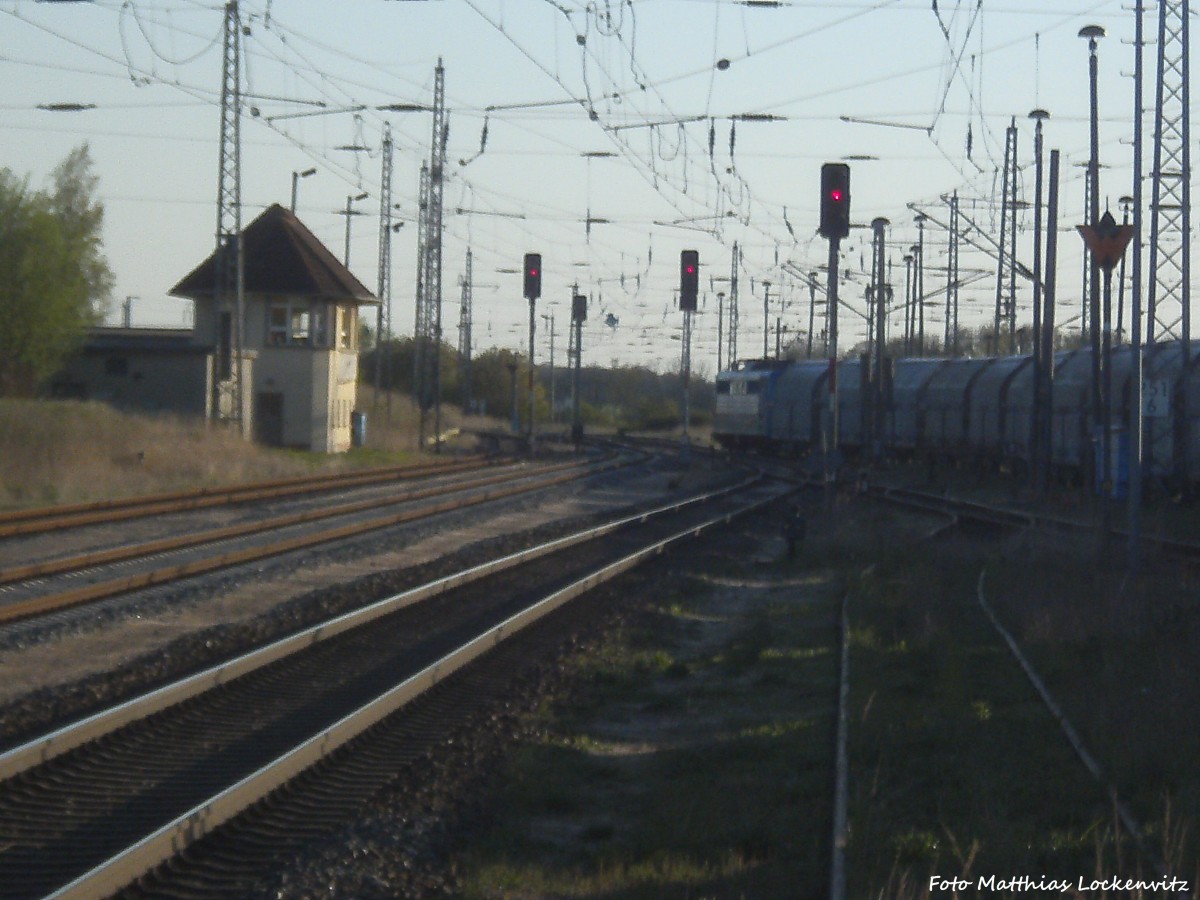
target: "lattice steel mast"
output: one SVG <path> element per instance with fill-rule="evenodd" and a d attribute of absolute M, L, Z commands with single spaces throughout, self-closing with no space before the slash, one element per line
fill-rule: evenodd
<path fill-rule="evenodd" d="M 425 446 L 426 416 L 431 406 L 435 411 L 434 436 L 436 448 L 440 453 L 441 412 L 440 407 L 440 349 L 442 334 L 442 235 L 444 176 L 448 127 L 445 106 L 445 86 L 444 69 L 440 57 L 435 72 L 431 152 L 428 167 L 422 169 L 422 224 L 419 246 L 416 344 L 414 390 L 420 409 L 419 439 L 421 448 Z"/>
<path fill-rule="evenodd" d="M 473 279 L 473 260 L 472 251 L 468 248 L 465 257 L 465 264 L 461 284 L 461 295 L 458 350 L 462 404 L 463 413 L 469 413 L 471 404 L 471 378 L 473 311 L 472 307 Z"/>
<path fill-rule="evenodd" d="M 428 225 L 429 191 L 429 169 L 427 163 L 422 163 L 419 179 L 415 313 L 413 351 L 413 383 L 412 394 L 420 412 L 426 407 L 427 394 L 425 377 L 428 329 L 426 323 L 427 306 L 426 301 L 426 270 L 427 258 L 426 249 Z M 425 420 L 422 412 L 419 416 L 419 436 L 418 449 L 423 448 Z"/>
<path fill-rule="evenodd" d="M 1015 269 L 1017 159 L 1017 130 L 1014 118 L 1007 129 L 1003 175 L 1000 236 L 996 285 L 992 353 L 997 356 L 1004 347 L 1001 341 L 1002 328 L 1007 324 L 1008 336 L 1007 352 L 1015 352 L 1014 342 L 1016 315 Z"/>
<path fill-rule="evenodd" d="M 212 408 L 213 418 L 229 423 L 236 423 L 242 435 L 246 432 L 243 412 L 243 365 L 242 338 L 244 315 L 244 265 L 241 230 L 240 126 L 241 112 L 240 69 L 240 19 L 237 0 L 231 0 L 225 5 L 221 100 L 217 227 L 216 232 L 214 297 L 215 337 Z"/>
<path fill-rule="evenodd" d="M 946 354 L 955 357 L 959 356 L 959 296 L 960 282 L 959 259 L 960 243 L 959 238 L 961 231 L 958 194 L 956 189 L 949 198 L 949 217 L 945 314 L 945 337 L 943 349 Z"/>
<path fill-rule="evenodd" d="M 380 225 L 378 262 L 378 282 L 377 297 L 380 302 L 377 317 L 376 342 L 375 391 L 374 401 L 377 407 L 383 384 L 384 356 L 387 352 L 391 329 L 390 322 L 390 312 L 392 285 L 391 268 L 391 240 L 393 231 L 392 214 L 392 188 L 393 146 L 390 124 L 385 124 L 381 154 Z M 390 397 L 389 393 L 387 407 L 390 414 Z"/>
<path fill-rule="evenodd" d="M 1190 340 L 1190 152 L 1188 34 L 1189 0 L 1159 0 L 1158 58 L 1148 283 L 1145 376 L 1148 381 L 1160 380 L 1166 361 L 1155 345 L 1170 340 L 1181 341 L 1182 371 L 1187 374 L 1191 355 Z M 1172 441 L 1177 439 L 1187 446 L 1187 377 L 1182 377 L 1172 408 L 1182 414 L 1168 418 L 1151 419 L 1146 434 L 1146 456 L 1152 472 L 1166 475 L 1165 460 L 1175 458 L 1177 475 L 1187 476 L 1182 467 L 1186 454 L 1172 452 Z M 1165 425 L 1176 420 L 1179 430 L 1173 435 Z"/>

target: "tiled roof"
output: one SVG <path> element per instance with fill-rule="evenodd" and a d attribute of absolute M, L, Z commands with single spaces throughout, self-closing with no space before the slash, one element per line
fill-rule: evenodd
<path fill-rule="evenodd" d="M 362 303 L 378 302 L 374 296 L 312 233 L 293 213 L 275 203 L 243 229 L 244 288 L 247 293 L 305 295 L 337 300 L 352 300 Z M 170 294 L 194 299 L 212 296 L 215 282 L 215 252 L 170 290 Z"/>

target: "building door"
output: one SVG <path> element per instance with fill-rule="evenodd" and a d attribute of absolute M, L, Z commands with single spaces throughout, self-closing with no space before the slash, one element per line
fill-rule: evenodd
<path fill-rule="evenodd" d="M 259 392 L 256 396 L 254 416 L 255 437 L 258 442 L 268 446 L 283 447 L 283 394 L 275 392 Z"/>

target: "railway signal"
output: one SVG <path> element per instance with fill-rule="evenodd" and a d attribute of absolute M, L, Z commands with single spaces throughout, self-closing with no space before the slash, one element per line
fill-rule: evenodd
<path fill-rule="evenodd" d="M 697 307 L 699 276 L 699 260 L 698 251 L 692 250 L 685 250 L 681 252 L 680 271 L 680 310 L 695 312 Z"/>
<path fill-rule="evenodd" d="M 540 297 L 541 291 L 541 254 L 535 253 L 527 253 L 524 257 L 524 297 L 532 302 Z"/>
<path fill-rule="evenodd" d="M 827 239 L 848 237 L 850 222 L 850 169 L 846 163 L 825 163 L 821 169 L 821 189 L 819 234 Z"/>
<path fill-rule="evenodd" d="M 824 163 L 821 168 L 820 183 L 821 188 L 819 234 L 829 241 L 827 298 L 829 365 L 828 389 L 829 399 L 822 423 L 822 445 L 827 509 L 833 512 L 839 464 L 838 445 L 839 423 L 839 408 L 837 369 L 838 345 L 838 253 L 841 239 L 848 236 L 850 224 L 850 169 L 846 163 Z"/>

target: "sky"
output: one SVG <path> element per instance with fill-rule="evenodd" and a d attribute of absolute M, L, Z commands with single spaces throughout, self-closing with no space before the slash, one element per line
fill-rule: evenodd
<path fill-rule="evenodd" d="M 317 170 L 299 181 L 297 215 L 341 259 L 350 225 L 350 269 L 373 291 L 379 282 L 381 141 L 386 126 L 395 140 L 392 181 L 395 222 L 405 222 L 392 239 L 391 333 L 413 333 L 419 172 L 431 144 L 431 114 L 379 110 L 388 104 L 430 105 L 438 59 L 444 64 L 449 129 L 442 284 L 444 340 L 457 345 L 465 255 L 472 252 L 473 346 L 528 349 L 528 313 L 520 272 L 524 252 L 543 254 L 543 293 L 537 307 L 537 362 L 548 360 L 553 315 L 556 364 L 565 362 L 570 298 L 576 289 L 591 299 L 583 339 L 585 365 L 638 364 L 667 372 L 680 367 L 682 316 L 675 303 L 681 249 L 701 254 L 701 294 L 692 343 L 692 370 L 711 377 L 718 363 L 718 307 L 739 252 L 738 358 L 762 357 L 765 322 L 771 355 L 778 320 L 783 342 L 806 340 L 812 295 L 803 276 L 827 263 L 827 242 L 817 235 L 820 166 L 829 160 L 850 162 L 853 231 L 842 243 L 839 331 L 843 350 L 866 336 L 864 291 L 871 277 L 871 221 L 886 217 L 886 256 L 894 297 L 905 297 L 906 254 L 917 241 L 916 212 L 925 212 L 927 330 L 941 334 L 947 243 L 947 199 L 954 190 L 978 240 L 999 234 L 1006 127 L 1016 121 L 1019 199 L 1034 199 L 1033 108 L 1046 109 L 1045 147 L 1062 151 L 1058 321 L 1068 323 L 1079 307 L 1085 168 L 1089 143 L 1088 46 L 1078 30 L 1095 23 L 1108 32 L 1098 45 L 1101 200 L 1120 218 L 1119 196 L 1132 193 L 1134 14 L 1122 0 L 779 0 L 243 0 L 242 222 L 247 224 L 271 203 L 290 204 L 293 171 Z M 216 228 L 223 4 L 202 0 L 0 1 L 0 164 L 39 187 L 73 147 L 88 142 L 106 211 L 104 247 L 116 279 L 110 324 L 131 296 L 133 325 L 186 327 L 191 306 L 166 292 L 213 250 Z M 996 260 L 964 245 L 960 252 L 962 325 L 992 320 Z M 1020 210 L 1017 259 L 1032 269 L 1033 212 Z M 1018 326 L 1031 321 L 1032 287 L 1018 283 Z M 78 112 L 44 109 L 55 104 L 85 104 Z M 888 317 L 892 334 L 902 327 L 901 312 Z M 1147 113 L 1147 161 L 1154 124 Z M 1157 33 L 1152 10 L 1145 33 Z"/>

